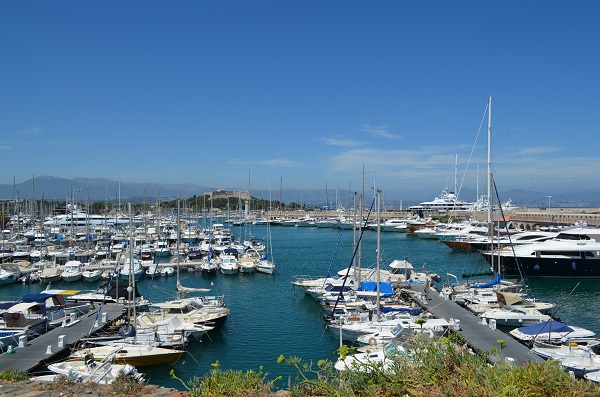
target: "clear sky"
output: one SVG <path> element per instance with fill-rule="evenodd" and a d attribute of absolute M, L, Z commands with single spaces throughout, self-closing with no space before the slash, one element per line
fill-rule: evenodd
<path fill-rule="evenodd" d="M 458 184 L 475 190 L 479 165 L 481 186 L 485 185 L 486 146 L 485 109 L 488 96 L 493 96 L 493 162 L 498 189 L 520 188 L 552 193 L 600 188 L 599 140 L 600 1 L 349 1 L 143 0 L 135 1 L 5 1 L 0 4 L 1 73 L 0 78 L 0 129 L 1 183 L 22 182 L 38 176 L 107 178 L 124 182 L 191 183 L 220 188 L 248 187 L 265 189 L 270 185 L 296 189 L 360 187 L 363 167 L 370 187 L 374 178 L 383 190 L 405 192 L 454 188 L 454 161 L 458 155 Z"/>

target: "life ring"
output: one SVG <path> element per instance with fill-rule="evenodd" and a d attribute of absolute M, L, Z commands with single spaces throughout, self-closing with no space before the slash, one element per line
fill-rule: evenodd
<path fill-rule="evenodd" d="M 372 346 L 377 344 L 377 342 L 376 338 L 372 337 L 371 336 L 368 340 L 368 344 Z"/>
<path fill-rule="evenodd" d="M 12 313 L 12 319 L 16 321 L 17 320 L 19 320 L 20 316 L 20 314 L 18 313 Z"/>

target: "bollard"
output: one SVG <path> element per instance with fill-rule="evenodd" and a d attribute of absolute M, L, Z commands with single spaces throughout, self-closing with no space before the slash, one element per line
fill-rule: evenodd
<path fill-rule="evenodd" d="M 51 355 L 52 353 L 52 349 L 51 345 L 48 345 L 46 351 L 46 355 Z"/>
<path fill-rule="evenodd" d="M 105 324 L 107 321 L 107 313 L 102 313 L 102 324 Z"/>
<path fill-rule="evenodd" d="M 490 319 L 489 322 L 489 328 L 493 330 L 496 330 L 496 320 L 494 319 Z"/>
<path fill-rule="evenodd" d="M 66 335 L 59 335 L 58 340 L 58 347 L 61 348 L 65 347 L 66 343 Z"/>
<path fill-rule="evenodd" d="M 19 337 L 19 341 L 18 346 L 22 348 L 23 346 L 24 348 L 27 344 L 27 339 L 28 339 L 27 335 L 23 335 Z"/>

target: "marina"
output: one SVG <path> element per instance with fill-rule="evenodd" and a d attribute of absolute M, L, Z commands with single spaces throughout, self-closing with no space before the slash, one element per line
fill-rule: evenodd
<path fill-rule="evenodd" d="M 153 383 L 168 387 L 180 387 L 167 374 L 173 368 L 181 379 L 189 379 L 209 371 L 212 364 L 218 361 L 223 368 L 242 370 L 257 369 L 263 366 L 270 376 L 294 376 L 293 369 L 278 365 L 276 361 L 279 355 L 298 356 L 307 361 L 325 359 L 336 361 L 339 339 L 327 326 L 323 319 L 325 312 L 319 303 L 290 284 L 299 274 L 321 277 L 348 267 L 352 257 L 356 233 L 347 229 L 308 227 L 279 227 L 263 225 L 251 225 L 253 235 L 264 238 L 269 232 L 272 237 L 272 257 L 277 266 L 273 274 L 249 273 L 226 274 L 221 272 L 205 273 L 196 265 L 201 261 L 180 261 L 180 284 L 210 290 L 203 295 L 222 296 L 232 313 L 219 331 L 212 331 L 199 342 L 190 342 L 186 347 L 186 354 L 173 363 L 142 368 L 144 378 Z M 497 340 L 505 340 L 507 345 L 502 348 L 502 358 L 520 363 L 539 361 L 537 356 L 502 330 L 492 328 L 470 312 L 444 297 L 440 292 L 448 281 L 447 274 L 461 274 L 483 272 L 490 267 L 478 252 L 454 252 L 437 240 L 420 238 L 407 233 L 381 233 L 381 262 L 384 268 L 395 259 L 408 258 L 416 270 L 439 274 L 441 280 L 435 283 L 425 308 L 437 318 L 458 320 L 460 331 L 478 351 L 488 351 L 499 346 Z M 568 323 L 597 330 L 597 320 L 592 313 L 578 310 L 581 300 L 596 306 L 600 301 L 592 280 L 562 280 L 528 279 L 528 290 L 531 297 L 541 300 L 555 302 L 559 307 L 555 315 Z M 176 298 L 177 277 L 145 275 L 136 285 L 141 295 L 150 302 L 160 302 Z M 37 293 L 46 288 L 45 284 L 25 282 L 0 285 L 0 300 L 12 300 L 29 293 Z M 375 230 L 366 230 L 363 235 L 363 266 L 374 268 L 377 242 Z M 57 332 L 46 334 L 29 341 L 40 361 L 46 358 L 47 346 L 57 346 Z M 52 282 L 52 288 L 62 288 L 74 291 L 87 291 L 99 285 L 81 280 L 70 282 L 58 281 Z M 173 256 L 166 256 L 153 264 L 160 269 L 178 265 Z M 25 352 L 17 348 L 13 358 Z M 231 230 L 241 230 L 240 226 L 231 226 Z"/>
<path fill-rule="evenodd" d="M 14 351 L 0 355 L 0 371 L 11 369 L 16 369 L 33 374 L 43 371 L 46 363 L 53 363 L 68 356 L 72 347 L 83 337 L 91 335 L 106 325 L 122 316 L 123 307 L 117 303 L 103 306 L 100 317 L 97 308 L 82 316 L 77 316 L 77 323 L 62 325 L 32 339 L 26 337 L 21 340 Z"/>

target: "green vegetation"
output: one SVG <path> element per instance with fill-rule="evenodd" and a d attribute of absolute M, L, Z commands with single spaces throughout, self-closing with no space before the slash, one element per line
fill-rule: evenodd
<path fill-rule="evenodd" d="M 148 395 L 156 391 L 157 386 L 151 385 L 147 385 L 130 376 L 122 375 L 116 378 L 111 384 L 101 385 L 89 382 L 81 382 L 73 377 L 61 375 L 55 377 L 52 382 L 41 382 L 39 389 L 51 392 L 59 392 L 61 396 L 82 395 L 94 395 L 100 397 L 108 396 L 119 397 L 140 397 Z"/>
<path fill-rule="evenodd" d="M 558 362 L 551 360 L 538 364 L 528 364 L 517 366 L 502 362 L 490 365 L 489 356 L 499 353 L 505 344 L 505 340 L 497 340 L 500 348 L 481 356 L 470 352 L 459 338 L 451 336 L 435 342 L 427 342 L 417 339 L 411 346 L 412 354 L 394 356 L 385 367 L 379 363 L 365 363 L 362 371 L 336 371 L 332 361 L 304 362 L 298 357 L 278 357 L 278 363 L 291 366 L 297 373 L 295 379 L 288 379 L 286 390 L 277 390 L 276 383 L 280 377 L 269 380 L 261 367 L 258 371 L 246 371 L 222 370 L 218 362 L 213 364 L 213 369 L 202 377 L 195 377 L 186 383 L 171 372 L 172 377 L 180 381 L 193 397 L 266 397 L 280 393 L 293 397 L 396 397 L 444 397 L 585 397 L 600 396 L 600 385 L 572 377 L 564 371 Z M 66 377 L 57 377 L 54 382 L 44 383 L 40 386 L 43 390 L 58 391 L 67 395 L 77 395 L 92 390 L 96 396 L 144 396 L 152 393 L 157 388 L 124 377 L 117 379 L 112 385 L 98 386 L 77 382 Z M 0 372 L 0 380 L 15 382 L 27 380 L 27 374 L 16 370 Z M 338 351 L 341 358 L 353 353 L 353 349 L 343 345 Z"/>
<path fill-rule="evenodd" d="M 600 386 L 584 380 L 573 379 L 557 362 L 551 360 L 540 364 L 528 364 L 517 366 L 501 362 L 491 366 L 485 356 L 474 355 L 451 337 L 435 342 L 416 342 L 412 349 L 415 354 L 394 357 L 389 366 L 384 367 L 379 364 L 368 364 L 368 370 L 359 372 L 350 371 L 336 372 L 331 361 L 325 360 L 304 363 L 299 357 L 279 357 L 278 362 L 293 367 L 297 372 L 297 378 L 288 380 L 287 392 L 290 396 L 299 397 L 323 396 L 328 397 L 385 397 L 389 396 L 432 397 L 452 396 L 461 397 L 520 397 L 527 396 L 570 397 L 583 397 L 600 396 Z M 224 371 L 217 362 L 211 371 L 203 377 L 192 379 L 186 386 L 192 397 L 199 396 L 223 397 L 228 396 L 269 396 L 275 393 L 274 380 L 268 381 L 262 371 Z M 353 350 L 344 345 L 338 352 L 343 357 Z M 504 341 L 498 340 L 500 348 L 495 353 L 502 349 Z"/>
<path fill-rule="evenodd" d="M 201 377 L 195 377 L 189 381 L 189 385 L 177 377 L 172 369 L 170 373 L 173 378 L 179 380 L 190 393 L 191 397 L 250 396 L 267 396 L 273 393 L 274 383 L 278 378 L 268 381 L 260 368 L 258 372 L 250 370 L 245 372 L 241 371 L 225 370 L 221 370 L 218 361 L 212 364 L 213 368 L 210 372 Z"/>
<path fill-rule="evenodd" d="M 20 370 L 14 369 L 11 369 L 0 372 L 0 380 L 14 382 L 26 380 L 30 379 L 29 378 L 27 374 L 27 373 Z"/>

